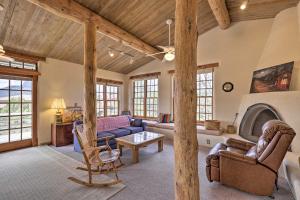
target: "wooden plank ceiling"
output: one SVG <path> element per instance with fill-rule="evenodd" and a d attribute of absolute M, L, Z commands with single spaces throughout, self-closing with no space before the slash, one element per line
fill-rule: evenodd
<path fill-rule="evenodd" d="M 17 50 L 18 52 L 59 59 L 79 64 L 83 64 L 83 28 L 81 25 L 66 19 L 56 16 L 24 0 L 4 0 L 3 2 L 5 9 L 0 14 L 0 44 L 3 44 L 6 49 Z M 75 0 L 79 3 L 89 8 L 95 12 L 129 32 L 135 35 L 153 46 L 162 45 L 167 45 L 168 41 L 168 29 L 164 21 L 169 18 L 174 18 L 175 6 L 175 0 Z M 153 60 L 153 58 L 147 57 L 143 54 L 134 50 L 98 33 L 97 36 L 97 62 L 99 68 L 126 74 Z M 244 0 L 226 0 L 227 5 L 232 22 L 269 18 L 273 18 L 280 11 L 290 7 L 296 6 L 299 0 L 251 0 L 246 10 L 242 11 L 238 8 Z M 218 25 L 206 0 L 199 0 L 198 5 L 198 31 L 200 35 Z M 121 50 L 134 56 L 134 64 L 129 64 L 130 58 L 126 56 L 118 54 L 112 59 L 108 54 L 108 47 Z M 174 25 L 172 27 L 172 40 L 173 42 Z"/>

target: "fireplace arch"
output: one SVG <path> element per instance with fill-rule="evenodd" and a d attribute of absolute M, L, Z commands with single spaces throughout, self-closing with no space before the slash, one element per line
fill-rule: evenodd
<path fill-rule="evenodd" d="M 276 119 L 281 120 L 283 120 L 282 119 L 278 112 L 271 106 L 267 104 L 262 103 L 258 103 L 253 105 L 249 107 L 244 115 L 240 124 L 239 131 L 239 135 L 243 138 L 253 142 L 257 142 L 262 133 L 262 127 L 267 121 Z"/>

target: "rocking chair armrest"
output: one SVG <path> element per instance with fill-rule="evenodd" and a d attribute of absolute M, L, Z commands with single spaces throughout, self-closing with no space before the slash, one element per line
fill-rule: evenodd
<path fill-rule="evenodd" d="M 109 140 L 113 138 L 113 136 L 106 136 L 104 137 L 100 137 L 94 140 L 96 142 L 105 140 L 107 146 L 109 144 Z"/>

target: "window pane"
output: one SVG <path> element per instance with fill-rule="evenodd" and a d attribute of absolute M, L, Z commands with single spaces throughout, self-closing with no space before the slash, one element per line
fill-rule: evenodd
<path fill-rule="evenodd" d="M 21 91 L 10 91 L 10 101 L 13 102 L 21 102 Z"/>
<path fill-rule="evenodd" d="M 22 102 L 31 102 L 32 100 L 32 92 L 30 91 L 22 91 Z"/>
<path fill-rule="evenodd" d="M 9 128 L 9 118 L 7 117 L 0 117 L 0 130 L 10 129 Z"/>
<path fill-rule="evenodd" d="M 32 112 L 32 104 L 30 103 L 25 103 L 23 104 L 22 105 L 22 113 L 23 115 L 27 114 L 31 114 Z"/>
<path fill-rule="evenodd" d="M 21 116 L 11 116 L 10 119 L 10 128 L 21 128 Z"/>
<path fill-rule="evenodd" d="M 10 80 L 10 89 L 13 90 L 21 90 L 21 80 Z"/>
<path fill-rule="evenodd" d="M 21 104 L 15 103 L 11 103 L 10 106 L 10 114 L 13 115 L 21 115 Z"/>
<path fill-rule="evenodd" d="M 15 62 L 11 62 L 11 67 L 18 68 L 23 68 L 23 63 L 21 62 L 13 61 Z"/>
<path fill-rule="evenodd" d="M 8 116 L 9 114 L 9 104 L 0 104 L 0 116 Z"/>
<path fill-rule="evenodd" d="M 23 79 L 22 84 L 22 90 L 32 90 L 32 81 L 24 81 Z"/>
<path fill-rule="evenodd" d="M 3 131 L 0 131 L 0 143 L 8 143 L 9 141 L 9 131 L 7 130 Z"/>
<path fill-rule="evenodd" d="M 21 139 L 21 129 L 11 129 L 10 132 L 10 140 L 11 142 L 16 141 L 20 141 Z"/>
<path fill-rule="evenodd" d="M 25 115 L 27 116 L 22 116 L 22 127 L 27 127 L 32 126 L 32 116 L 30 115 Z"/>
<path fill-rule="evenodd" d="M 28 128 L 23 128 L 22 131 L 22 140 L 29 139 L 33 138 L 32 137 L 32 128 L 30 127 Z"/>
<path fill-rule="evenodd" d="M 0 90 L 0 103 L 8 103 L 9 99 L 9 90 Z"/>
<path fill-rule="evenodd" d="M 9 89 L 9 80 L 5 79 L 0 79 L 0 89 Z"/>

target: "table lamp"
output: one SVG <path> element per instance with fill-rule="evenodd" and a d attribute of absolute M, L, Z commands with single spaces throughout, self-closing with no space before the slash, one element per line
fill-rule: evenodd
<path fill-rule="evenodd" d="M 63 119 L 62 121 L 62 115 L 61 111 L 62 109 L 66 109 L 66 107 L 65 102 L 63 98 L 55 98 L 52 104 L 51 108 L 53 109 L 57 109 L 56 114 L 56 118 L 55 116 L 56 123 L 62 123 Z"/>

